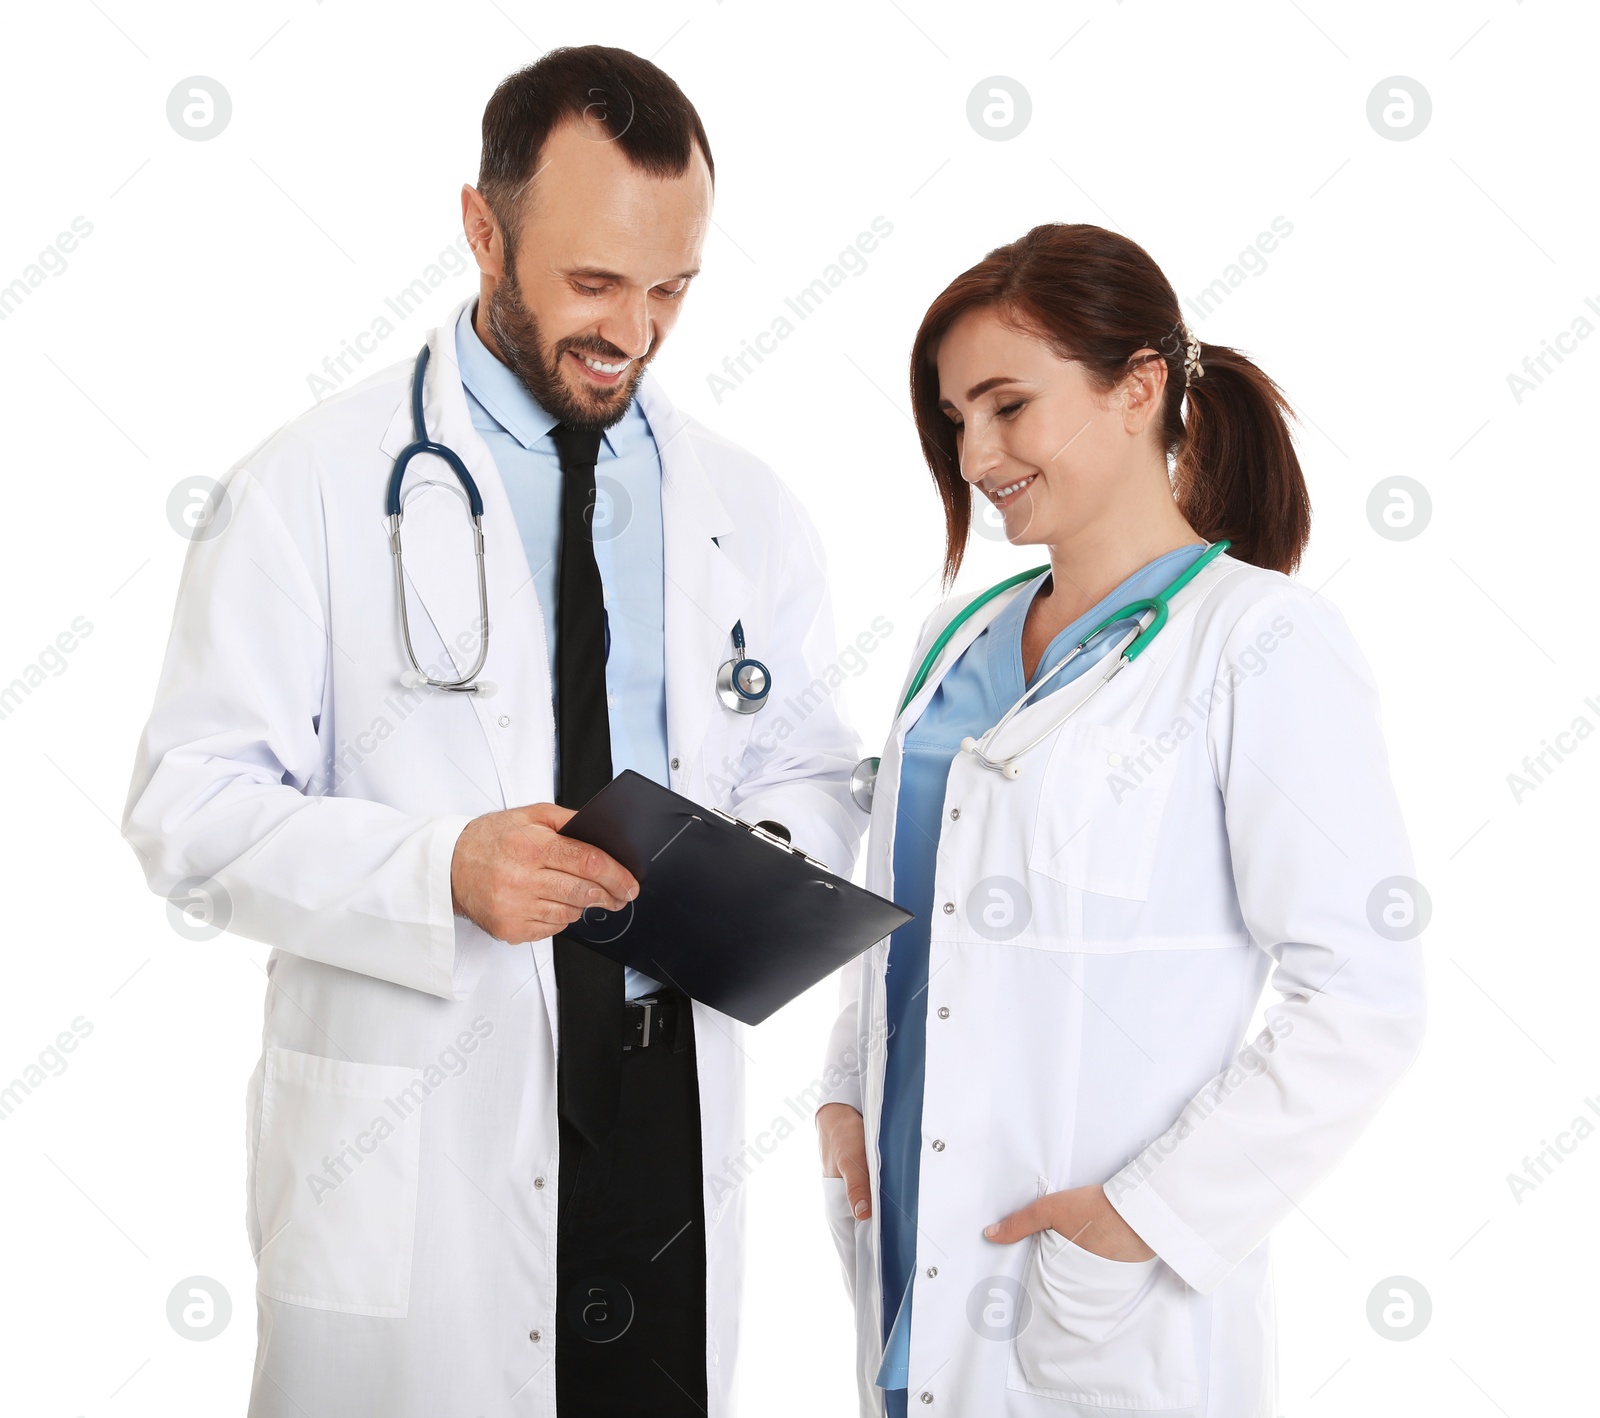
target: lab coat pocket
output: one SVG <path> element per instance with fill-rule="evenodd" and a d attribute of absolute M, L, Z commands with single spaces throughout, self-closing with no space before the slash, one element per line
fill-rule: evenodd
<path fill-rule="evenodd" d="M 1175 775 L 1177 743 L 1159 744 L 1141 736 L 1098 724 L 1068 723 L 1058 735 L 1045 768 L 1030 854 L 1031 869 L 1084 891 L 1135 900 L 1146 900 L 1150 890 L 1160 829 Z"/>
<path fill-rule="evenodd" d="M 378 1317 L 403 1318 L 408 1310 L 423 1110 L 408 1106 L 402 1095 L 423 1077 L 421 1071 L 407 1067 L 346 1062 L 269 1046 L 261 1092 L 259 1133 L 253 1171 L 255 1208 L 259 1222 L 258 1289 L 266 1297 L 303 1306 Z"/>
<path fill-rule="evenodd" d="M 1009 1387 L 1093 1409 L 1162 1411 L 1176 1414 L 1195 1409 L 1199 1402 L 1198 1369 L 1188 1286 L 1158 1258 L 1132 1263 L 1112 1260 L 1084 1250 L 1053 1230 L 1042 1232 L 1024 1283 L 1031 1305 L 1029 1320 L 1017 1337 Z"/>

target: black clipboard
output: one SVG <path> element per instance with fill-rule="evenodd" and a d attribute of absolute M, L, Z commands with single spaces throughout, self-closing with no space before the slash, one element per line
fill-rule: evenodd
<path fill-rule="evenodd" d="M 564 933 L 608 958 L 639 971 L 745 1023 L 753 1026 L 913 918 L 910 912 L 839 877 L 772 834 L 682 796 L 627 769 L 591 799 L 562 829 L 562 834 L 600 848 L 625 866 L 641 884 L 638 897 L 619 913 L 592 908 Z"/>

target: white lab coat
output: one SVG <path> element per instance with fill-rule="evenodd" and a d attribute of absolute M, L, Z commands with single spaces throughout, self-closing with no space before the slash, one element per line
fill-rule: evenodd
<path fill-rule="evenodd" d="M 926 1073 L 909 1387 L 912 1412 L 1080 1418 L 1155 1409 L 1167 1418 L 1270 1418 L 1275 1413 L 1274 1324 L 1266 1237 L 1354 1140 L 1419 1046 L 1424 1003 L 1418 945 L 1379 934 L 1368 919 L 1375 888 L 1414 871 L 1387 766 L 1370 674 L 1336 611 L 1295 582 L 1222 556 L 1174 599 L 1171 620 L 1145 653 L 1030 754 L 1015 782 L 958 753 L 951 767 L 939 832 L 927 994 Z M 874 1193 L 873 1219 L 852 1220 L 842 1180 L 826 1181 L 826 1204 L 856 1303 L 861 1413 L 882 1412 L 877 1146 L 885 1061 L 885 941 L 843 973 L 843 1006 L 829 1050 L 838 1100 L 863 1110 Z M 1138 1265 L 1096 1257 L 1052 1231 L 1009 1248 L 984 1240 L 980 1229 L 1046 1193 L 1096 1183 L 1157 1255 Z M 1010 600 L 1002 595 L 964 624 L 883 748 L 868 850 L 868 886 L 889 895 L 903 742 L 948 666 Z M 1002 743 L 1028 742 L 1099 678 L 1100 666 L 1018 714 Z M 1267 979 L 1277 992 L 1259 1037 L 1240 1048 Z M 955 611 L 949 605 L 925 627 L 915 663 Z"/>
<path fill-rule="evenodd" d="M 272 944 L 262 1060 L 247 1090 L 248 1230 L 258 1257 L 259 1347 L 251 1413 L 257 1418 L 492 1418 L 555 1414 L 557 998 L 549 939 L 507 946 L 453 915 L 449 871 L 455 838 L 472 816 L 552 798 L 553 718 L 544 625 L 515 521 L 491 454 L 472 427 L 456 363 L 454 315 L 429 336 L 428 430 L 462 457 L 483 494 L 494 698 L 406 689 L 383 499 L 394 455 L 411 439 L 409 360 L 294 420 L 230 473 L 225 529 L 191 547 L 151 719 L 140 746 L 124 827 L 158 893 L 196 876 L 221 886 L 235 933 Z M 860 748 L 834 708 L 836 647 L 820 549 L 803 511 L 767 467 L 680 414 L 648 375 L 638 394 L 662 455 L 668 744 L 675 790 L 748 819 L 779 819 L 802 849 L 848 874 L 862 822 L 845 785 Z M 464 498 L 441 461 L 422 456 L 408 470 L 403 534 L 413 639 L 425 668 L 469 667 L 475 652 L 476 584 Z M 742 1195 L 707 1190 L 707 1367 L 712 1418 L 729 1413 L 741 1290 Z M 743 1145 L 743 1058 L 736 1021 L 695 1004 L 703 1152 L 711 1171 Z M 715 700 L 714 679 L 736 620 L 775 677 L 771 704 L 753 716 L 734 715 Z"/>

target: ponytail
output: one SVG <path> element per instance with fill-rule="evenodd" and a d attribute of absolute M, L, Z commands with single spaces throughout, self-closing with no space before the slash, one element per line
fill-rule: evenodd
<path fill-rule="evenodd" d="M 1232 557 L 1287 574 L 1297 567 L 1310 533 L 1310 499 L 1287 421 L 1294 415 L 1280 388 L 1245 355 L 1224 345 L 1199 345 L 1199 370 L 1183 393 L 1189 406 L 1176 451 L 1175 496 L 1184 518 L 1208 543 L 1228 538 Z"/>

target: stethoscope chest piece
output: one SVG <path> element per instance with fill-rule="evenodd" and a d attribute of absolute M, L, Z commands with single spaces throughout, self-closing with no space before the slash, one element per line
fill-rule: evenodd
<path fill-rule="evenodd" d="M 723 663 L 717 672 L 716 687 L 718 698 L 727 709 L 740 714 L 752 714 L 764 707 L 770 694 L 772 680 L 770 672 L 764 663 L 745 655 L 745 639 L 741 623 L 736 622 L 732 633 L 735 657 Z"/>
<path fill-rule="evenodd" d="M 744 658 L 725 662 L 717 672 L 717 696 L 727 708 L 741 714 L 753 714 L 765 706 L 771 687 L 770 673 L 760 661 Z"/>
<path fill-rule="evenodd" d="M 849 790 L 853 801 L 864 813 L 871 814 L 874 798 L 876 780 L 880 767 L 880 758 L 876 756 L 862 758 L 853 768 L 849 781 Z"/>

